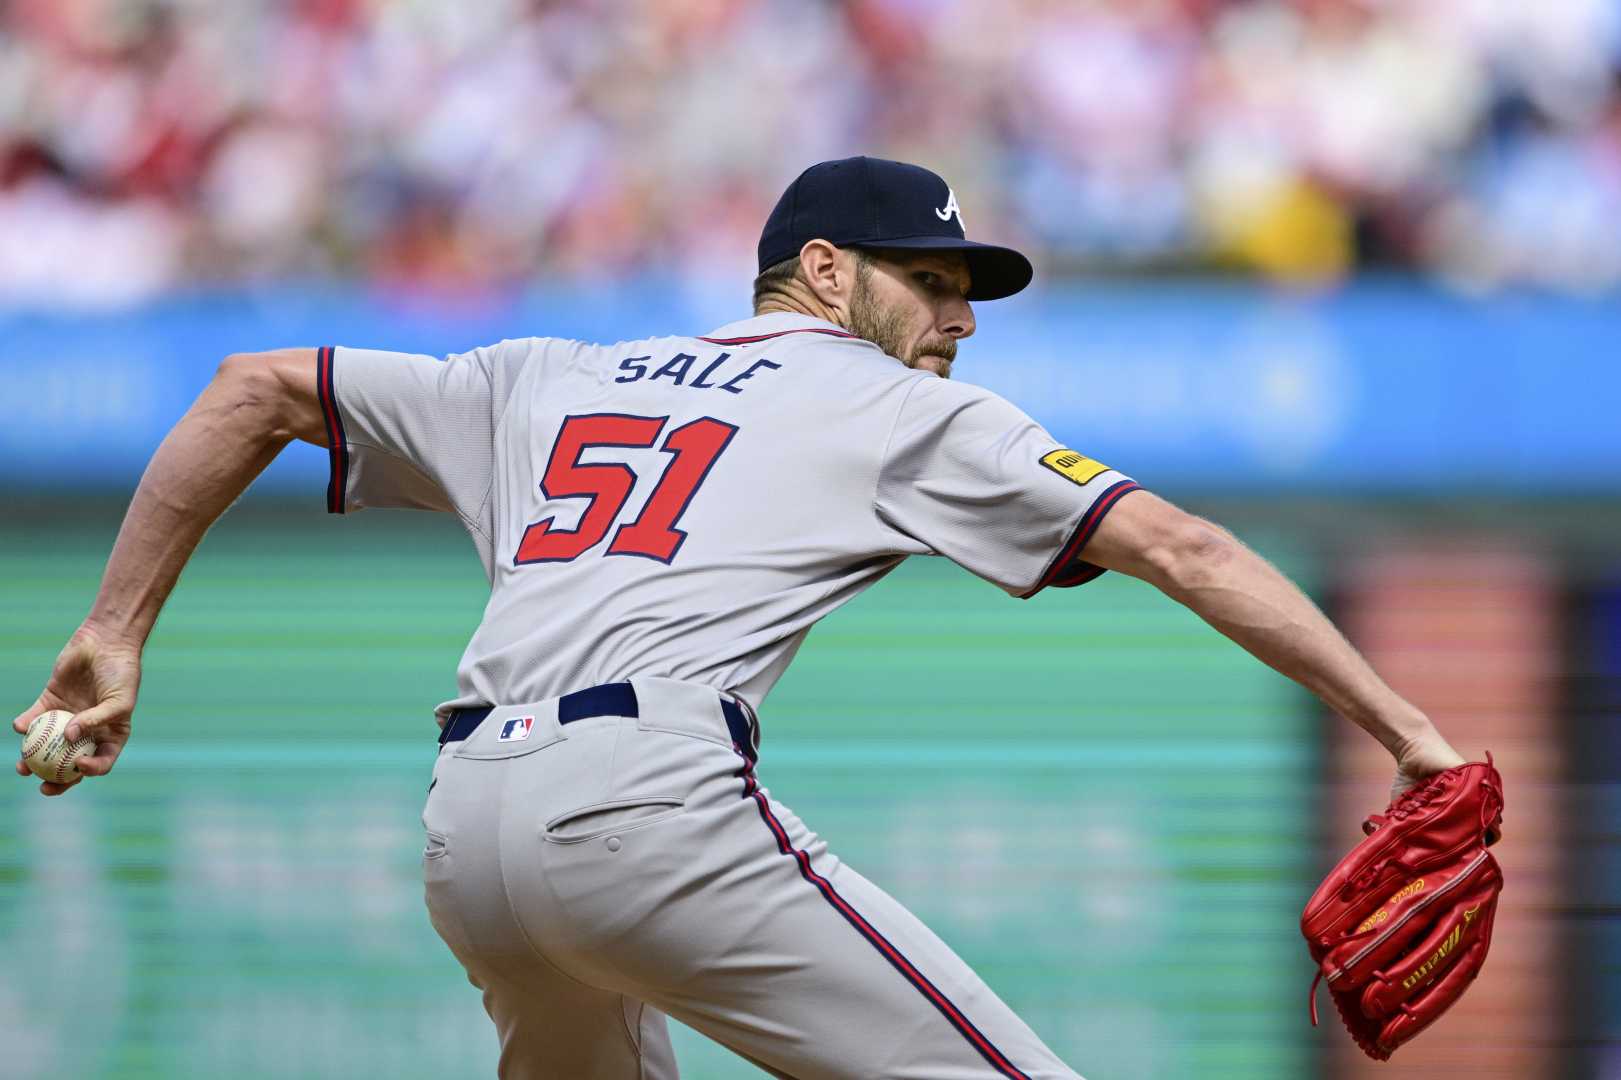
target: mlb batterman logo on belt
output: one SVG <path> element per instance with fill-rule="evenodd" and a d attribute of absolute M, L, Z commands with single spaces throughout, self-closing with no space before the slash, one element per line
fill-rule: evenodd
<path fill-rule="evenodd" d="M 512 742 L 526 740 L 530 735 L 534 721 L 534 716 L 526 716 L 509 718 L 504 722 L 498 736 L 498 742 Z"/>

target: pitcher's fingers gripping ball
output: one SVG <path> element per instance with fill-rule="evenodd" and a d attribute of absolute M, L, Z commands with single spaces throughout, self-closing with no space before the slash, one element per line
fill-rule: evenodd
<path fill-rule="evenodd" d="M 56 783 L 67 783 L 82 776 L 76 764 L 80 757 L 93 755 L 96 744 L 92 738 L 83 737 L 75 741 L 69 741 L 66 734 L 67 727 L 74 714 L 66 710 L 50 710 L 36 717 L 29 725 L 22 747 L 23 760 L 30 771 L 44 780 Z"/>

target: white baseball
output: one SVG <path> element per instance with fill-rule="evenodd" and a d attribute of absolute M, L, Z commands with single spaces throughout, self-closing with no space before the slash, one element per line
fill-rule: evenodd
<path fill-rule="evenodd" d="M 65 783 L 81 775 L 75 763 L 79 757 L 93 754 L 95 747 L 94 739 L 83 738 L 71 743 L 66 739 L 66 727 L 74 714 L 66 710 L 50 710 L 38 716 L 30 724 L 23 741 L 22 754 L 28 768 L 36 775 L 47 781 Z"/>

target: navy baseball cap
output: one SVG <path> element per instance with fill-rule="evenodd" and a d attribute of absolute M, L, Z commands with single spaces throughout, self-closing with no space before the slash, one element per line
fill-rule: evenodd
<path fill-rule="evenodd" d="M 992 300 L 1022 291 L 1034 275 L 1028 258 L 1012 249 L 967 240 L 954 193 L 940 175 L 916 165 L 863 156 L 819 163 L 805 170 L 785 191 L 765 223 L 758 247 L 759 271 L 798 255 L 805 243 L 819 238 L 841 247 L 916 250 L 961 251 L 966 257 L 971 278 L 968 300 Z"/>

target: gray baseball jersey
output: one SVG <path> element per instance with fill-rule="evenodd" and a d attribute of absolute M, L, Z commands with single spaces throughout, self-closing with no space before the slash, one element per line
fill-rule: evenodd
<path fill-rule="evenodd" d="M 941 554 L 1016 596 L 1087 581 L 1101 573 L 1076 557 L 1104 515 L 1134 483 L 1119 473 L 1066 448 L 1017 408 L 985 389 L 912 370 L 829 322 L 792 314 L 769 314 L 728 325 L 702 337 L 666 337 L 608 345 L 544 338 L 511 340 L 447 358 L 346 348 L 320 350 L 320 388 L 332 450 L 328 509 L 337 512 L 369 506 L 418 507 L 455 513 L 473 538 L 492 586 L 488 607 L 458 667 L 458 697 L 439 708 L 538 701 L 581 687 L 641 676 L 697 682 L 760 704 L 814 624 L 913 554 Z"/>
<path fill-rule="evenodd" d="M 333 459 L 328 509 L 409 505 L 456 513 L 474 539 L 492 585 L 487 611 L 459 666 L 459 696 L 440 710 L 480 706 L 449 724 L 424 812 L 426 900 L 433 923 L 479 989 L 501 1039 L 500 1075 L 507 1080 L 677 1080 L 664 1015 L 673 1015 L 777 1075 L 805 1080 L 1075 1080 L 1076 1075 L 941 941 L 892 898 L 841 861 L 754 777 L 756 729 L 735 698 L 755 706 L 787 666 L 811 625 L 913 554 L 943 554 L 1018 597 L 1097 576 L 1077 554 L 1132 481 L 1065 447 L 996 394 L 909 369 L 834 325 L 802 316 L 769 314 L 698 337 L 668 337 L 606 346 L 551 339 L 514 340 L 447 359 L 340 348 L 319 350 L 319 383 Z"/>

